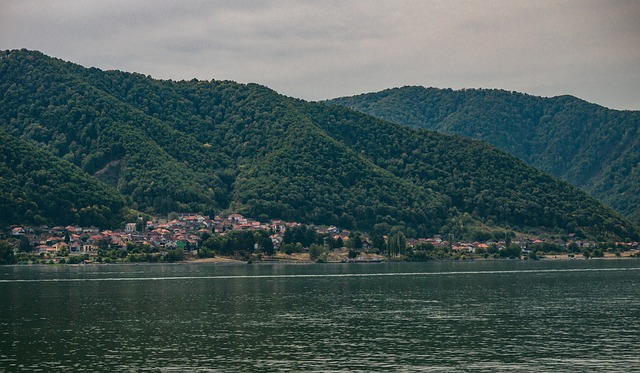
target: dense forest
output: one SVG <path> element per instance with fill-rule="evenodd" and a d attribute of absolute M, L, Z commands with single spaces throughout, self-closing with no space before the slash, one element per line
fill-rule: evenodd
<path fill-rule="evenodd" d="M 335 99 L 330 101 L 383 119 L 417 128 L 424 128 L 446 133 L 457 134 L 486 141 L 518 157 L 531 165 L 546 171 L 579 187 L 636 221 L 640 221 L 640 112 L 611 110 L 570 96 L 543 98 L 519 93 L 496 90 L 455 90 L 417 87 L 402 87 L 379 92 Z"/>
<path fill-rule="evenodd" d="M 0 53 L 0 128 L 14 138 L 20 138 L 72 164 L 125 195 L 132 208 L 151 213 L 190 211 L 208 213 L 228 209 L 262 220 L 277 218 L 385 233 L 398 226 L 414 236 L 456 232 L 466 224 L 539 229 L 605 238 L 638 238 L 638 230 L 632 223 L 576 188 L 531 167 L 512 156 L 483 142 L 394 124 L 342 107 L 293 99 L 262 86 L 224 81 L 160 81 L 140 74 L 87 68 L 26 50 Z"/>
<path fill-rule="evenodd" d="M 0 194 L 0 226 L 18 222 L 38 225 L 47 223 L 92 225 L 110 227 L 118 225 L 122 222 L 125 204 L 125 200 L 118 192 L 85 173 L 77 167 L 53 155 L 26 142 L 10 136 L 0 130 Z"/>

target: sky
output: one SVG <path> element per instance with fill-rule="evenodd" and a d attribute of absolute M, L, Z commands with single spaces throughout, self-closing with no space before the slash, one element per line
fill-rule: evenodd
<path fill-rule="evenodd" d="M 243 83 L 253 82 L 265 85 L 283 94 L 308 100 L 318 100 L 369 92 L 407 85 L 444 88 L 496 88 L 548 97 L 569 94 L 610 108 L 640 110 L 640 1 L 602 0 L 490 0 L 480 1 L 432 0 L 382 1 L 376 0 L 274 1 L 56 0 L 2 0 L 0 4 L 0 49 L 30 49 L 85 66 L 142 73 L 160 79 L 234 80 Z"/>

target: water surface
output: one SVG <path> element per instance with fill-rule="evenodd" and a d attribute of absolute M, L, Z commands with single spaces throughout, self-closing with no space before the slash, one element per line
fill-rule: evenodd
<path fill-rule="evenodd" d="M 231 265 L 209 264 L 71 266 L 16 266 L 0 268 L 0 370 L 25 371 L 463 371 L 640 371 L 640 355 L 636 352 L 640 336 L 640 260 L 593 260 L 589 261 L 513 261 L 301 265 L 289 264 Z"/>

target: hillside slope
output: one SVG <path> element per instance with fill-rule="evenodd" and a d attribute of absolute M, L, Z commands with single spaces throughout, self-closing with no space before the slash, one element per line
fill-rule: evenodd
<path fill-rule="evenodd" d="M 524 228 L 530 227 L 604 237 L 638 237 L 636 226 L 572 186 L 561 182 L 484 143 L 424 130 L 415 130 L 338 107 L 292 99 L 255 84 L 244 85 L 226 81 L 160 81 L 138 74 L 90 69 L 25 50 L 4 52 L 0 58 L 1 128 L 13 136 L 39 144 L 129 196 L 135 208 L 154 213 L 186 210 L 208 212 L 230 209 L 260 218 L 280 218 L 310 223 L 334 224 L 347 228 L 371 229 L 382 224 L 410 228 L 420 235 L 442 232 L 465 213 L 477 222 Z"/>
<path fill-rule="evenodd" d="M 636 221 L 640 221 L 640 112 L 612 110 L 568 96 L 543 98 L 518 93 L 495 90 L 464 90 L 458 91 L 418 87 L 402 87 L 379 92 L 335 99 L 330 101 L 383 119 L 417 128 L 424 128 L 446 133 L 457 134 L 486 141 L 518 157 L 528 163 L 578 186 Z"/>
<path fill-rule="evenodd" d="M 111 188 L 81 171 L 80 169 L 61 159 L 24 141 L 12 137 L 0 130 L 0 195 L 0 226 L 17 223 L 38 225 L 50 223 L 61 224 L 81 224 L 85 226 L 94 225 L 104 227 L 116 226 L 121 223 L 125 204 L 124 198 Z"/>

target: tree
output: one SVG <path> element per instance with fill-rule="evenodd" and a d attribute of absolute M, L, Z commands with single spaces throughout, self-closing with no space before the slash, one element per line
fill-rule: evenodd
<path fill-rule="evenodd" d="M 287 255 L 291 255 L 294 251 L 295 249 L 295 245 L 293 244 L 283 244 L 280 249 L 281 252 L 287 254 Z"/>
<path fill-rule="evenodd" d="M 11 244 L 6 241 L 0 241 L 0 265 L 6 265 L 15 264 L 16 260 L 14 252 L 14 248 Z"/>
<path fill-rule="evenodd" d="M 349 239 L 347 242 L 347 246 L 348 248 L 358 250 L 362 248 L 362 238 L 360 233 L 354 233 L 352 232 L 349 237 Z"/>
<path fill-rule="evenodd" d="M 293 244 L 298 242 L 307 247 L 314 243 L 318 243 L 318 236 L 316 230 L 306 225 L 301 225 L 286 229 L 283 239 L 283 243 L 289 243 Z"/>
<path fill-rule="evenodd" d="M 602 249 L 596 249 L 592 251 L 591 255 L 596 258 L 600 258 L 604 257 L 604 253 L 603 253 Z"/>
<path fill-rule="evenodd" d="M 324 250 L 323 250 L 322 246 L 321 246 L 317 244 L 312 244 L 309 249 L 309 257 L 311 261 L 316 261 L 322 254 Z"/>
<path fill-rule="evenodd" d="M 359 234 L 361 233 L 355 233 L 353 239 L 353 244 L 355 249 L 358 250 L 362 249 L 363 244 L 361 235 Z"/>
<path fill-rule="evenodd" d="M 375 248 L 379 250 L 384 250 L 386 243 L 382 234 L 378 233 L 372 233 L 370 237 L 371 239 L 371 245 Z"/>
<path fill-rule="evenodd" d="M 568 246 L 568 250 L 572 253 L 579 253 L 580 251 L 580 249 L 577 243 L 573 242 L 571 242 Z"/>
<path fill-rule="evenodd" d="M 254 246 L 256 246 L 258 250 L 262 252 L 267 255 L 274 255 L 274 246 L 272 241 L 267 232 L 263 230 L 259 230 L 254 232 L 253 237 Z"/>
<path fill-rule="evenodd" d="M 510 244 L 500 251 L 500 256 L 504 257 L 513 258 L 520 258 L 521 256 L 521 247 L 515 244 Z"/>
<path fill-rule="evenodd" d="M 58 256 L 62 256 L 64 257 L 69 256 L 70 252 L 69 246 L 67 245 L 61 245 L 57 253 Z"/>
<path fill-rule="evenodd" d="M 177 250 L 172 250 L 168 251 L 164 258 L 166 262 L 170 262 L 170 263 L 184 260 L 184 251 L 181 249 L 175 249 Z"/>
<path fill-rule="evenodd" d="M 29 252 L 33 251 L 33 247 L 26 236 L 22 235 L 24 236 L 20 236 L 19 247 L 19 252 Z"/>
<path fill-rule="evenodd" d="M 147 219 L 141 215 L 139 216 L 138 217 L 136 223 L 136 231 L 139 232 L 144 232 L 146 228 L 146 221 Z"/>
<path fill-rule="evenodd" d="M 389 239 L 387 243 L 387 254 L 389 257 L 393 257 L 406 254 L 406 237 L 403 232 L 399 232 L 392 235 Z"/>
<path fill-rule="evenodd" d="M 507 232 L 506 233 L 505 241 L 505 245 L 507 248 L 511 245 L 512 241 L 512 236 L 510 231 L 509 231 Z"/>

